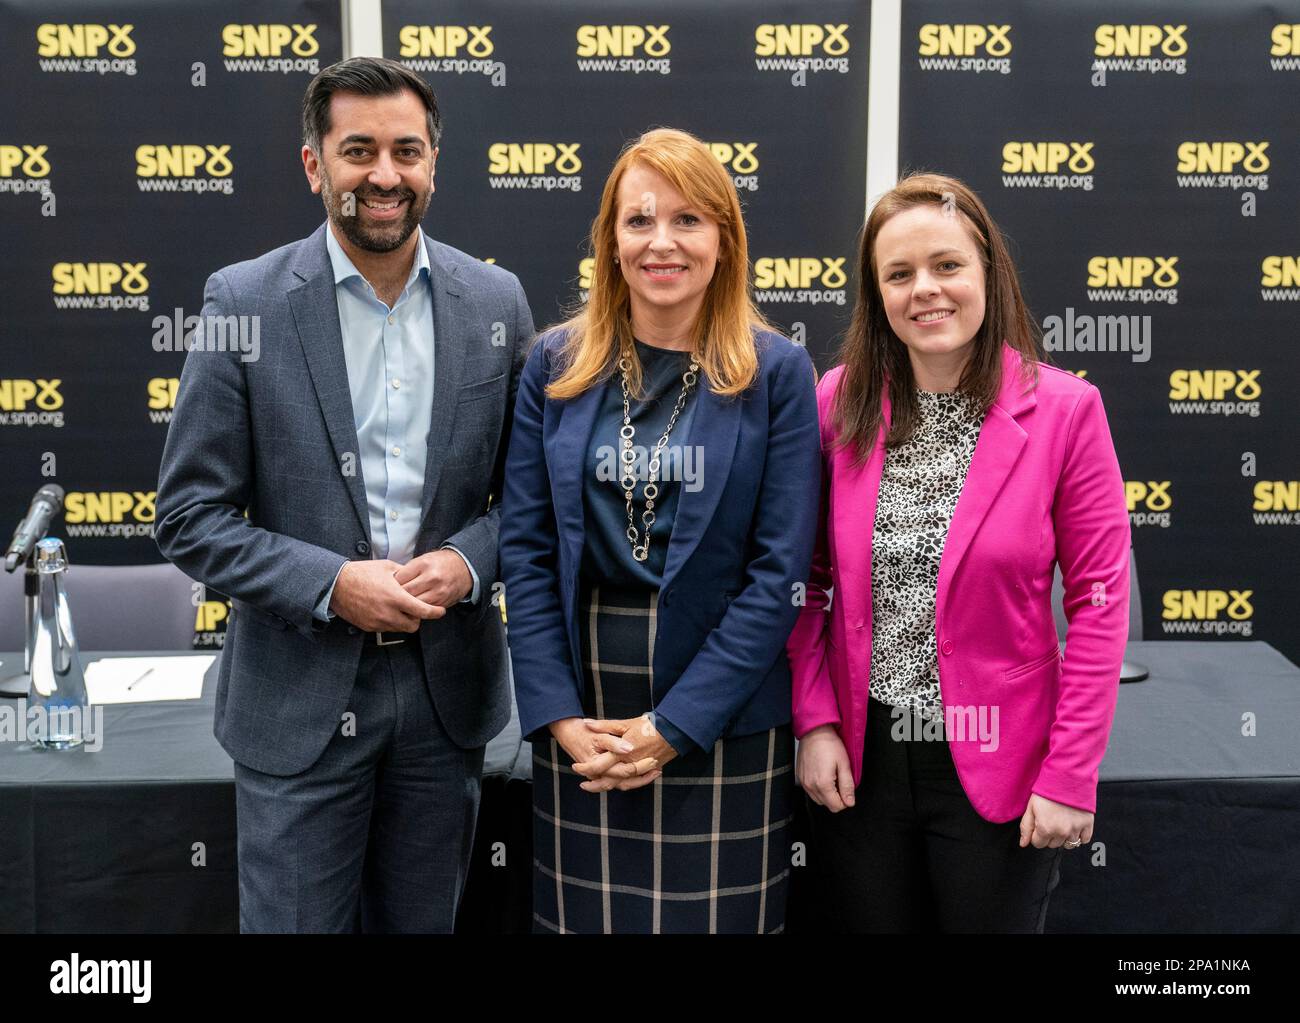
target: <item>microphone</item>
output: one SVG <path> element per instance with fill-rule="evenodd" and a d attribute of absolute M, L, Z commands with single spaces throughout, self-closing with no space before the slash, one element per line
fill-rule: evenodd
<path fill-rule="evenodd" d="M 43 538 L 53 517 L 62 509 L 65 493 L 61 486 L 50 484 L 39 489 L 33 498 L 26 515 L 17 527 L 9 544 L 5 558 L 5 571 L 11 573 L 29 556 L 36 543 Z"/>

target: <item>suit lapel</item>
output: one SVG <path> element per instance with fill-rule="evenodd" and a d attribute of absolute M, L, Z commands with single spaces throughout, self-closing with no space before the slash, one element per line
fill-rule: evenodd
<path fill-rule="evenodd" d="M 667 589 L 681 568 L 697 547 L 716 509 L 729 476 L 737 442 L 741 415 L 741 398 L 723 399 L 707 388 L 702 373 L 695 399 L 698 404 L 686 442 L 702 453 L 698 467 L 700 487 L 693 491 L 681 486 L 660 589 Z"/>
<path fill-rule="evenodd" d="M 586 455 L 604 392 L 604 386 L 598 385 L 589 388 L 575 399 L 562 403 L 552 442 L 553 456 L 548 457 L 557 512 L 557 529 L 572 553 L 571 564 L 579 565 L 584 541 L 583 478 L 587 470 Z"/>
<path fill-rule="evenodd" d="M 435 243 L 425 234 L 425 242 L 430 264 L 430 281 L 433 311 L 435 352 L 433 405 L 427 442 L 425 475 L 421 506 L 421 523 L 425 522 L 434 501 L 442 468 L 448 454 L 452 450 L 458 390 L 460 386 L 470 326 L 466 318 L 461 285 L 455 265 L 441 260 L 435 252 Z"/>
<path fill-rule="evenodd" d="M 367 538 L 371 539 L 364 481 L 340 325 L 334 279 L 324 233 L 329 228 L 323 225 L 305 243 L 301 260 L 293 271 L 303 282 L 288 292 L 288 299 L 315 393 L 321 408 L 337 461 L 342 469 L 350 460 L 354 472 L 344 474 L 345 483 L 359 522 Z"/>
<path fill-rule="evenodd" d="M 1032 391 L 1025 392 L 1019 378 L 1020 356 L 1008 346 L 1004 346 L 1001 390 L 997 401 L 989 409 L 979 435 L 964 485 L 953 513 L 940 563 L 935 606 L 943 608 L 953 578 L 995 500 L 1002 490 L 1027 441 L 1027 435 L 1014 417 L 1034 406 L 1037 400 Z"/>
<path fill-rule="evenodd" d="M 887 392 L 882 399 L 883 427 L 879 432 L 866 463 L 858 467 L 852 446 L 836 450 L 833 463 L 835 474 L 844 478 L 832 482 L 832 510 L 837 560 L 843 572 L 861 581 L 859 586 L 836 585 L 836 597 L 843 601 L 847 620 L 853 623 L 869 620 L 871 611 L 872 535 L 885 454 L 885 437 L 891 424 L 891 406 Z M 855 603 L 859 600 L 866 602 L 861 607 Z"/>

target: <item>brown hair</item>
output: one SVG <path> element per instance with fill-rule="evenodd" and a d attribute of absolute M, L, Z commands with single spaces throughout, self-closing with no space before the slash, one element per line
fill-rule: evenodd
<path fill-rule="evenodd" d="M 626 171 L 636 163 L 660 174 L 690 203 L 717 221 L 720 235 L 718 262 L 693 329 L 693 353 L 713 393 L 732 397 L 750 386 L 758 372 L 752 329 L 768 325 L 750 297 L 747 238 L 735 185 L 707 146 L 688 132 L 661 127 L 647 132 L 625 147 L 607 179 L 589 238 L 593 266 L 587 303 L 559 328 L 568 331 L 561 357 L 562 373 L 546 387 L 548 396 L 559 401 L 576 397 L 610 374 L 621 355 L 630 359 L 629 388 L 638 394 L 641 386 L 641 367 L 632 341 L 629 287 L 617 263 L 618 188 Z"/>
<path fill-rule="evenodd" d="M 882 226 L 896 214 L 925 204 L 958 210 L 981 258 L 985 279 L 985 314 L 957 389 L 977 401 L 984 413 L 998 397 L 1002 382 L 1001 350 L 1003 341 L 1022 355 L 1026 377 L 1037 385 L 1038 333 L 1023 299 L 1018 277 L 1002 234 L 978 196 L 960 180 L 939 174 L 916 173 L 906 176 L 874 205 L 860 234 L 858 261 L 858 292 L 852 318 L 838 357 L 844 369 L 836 390 L 832 422 L 838 446 L 853 445 L 860 464 L 868 459 L 883 421 L 882 400 L 887 386 L 891 405 L 890 427 L 885 446 L 893 448 L 909 440 L 915 428 L 918 412 L 913 372 L 906 347 L 893 331 L 887 319 L 877 277 L 874 246 Z"/>

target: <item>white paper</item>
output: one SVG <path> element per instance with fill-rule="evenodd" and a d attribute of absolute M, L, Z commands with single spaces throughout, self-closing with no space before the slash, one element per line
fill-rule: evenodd
<path fill-rule="evenodd" d="M 197 699 L 201 697 L 204 675 L 215 659 L 215 655 L 196 654 L 192 655 L 164 657 L 108 657 L 89 662 L 84 669 L 89 703 L 106 704 Z"/>

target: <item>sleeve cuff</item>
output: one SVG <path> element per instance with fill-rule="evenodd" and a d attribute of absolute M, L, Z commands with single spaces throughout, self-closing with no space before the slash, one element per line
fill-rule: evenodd
<path fill-rule="evenodd" d="M 664 716 L 655 712 L 651 712 L 652 721 L 660 735 L 675 751 L 680 756 L 696 751 L 699 747 L 683 732 Z"/>
<path fill-rule="evenodd" d="M 313 615 L 316 621 L 327 623 L 333 620 L 335 616 L 333 612 L 329 610 L 333 593 L 344 566 L 340 567 L 334 578 L 313 611 Z"/>
<path fill-rule="evenodd" d="M 478 603 L 480 595 L 480 581 L 477 573 L 467 557 L 459 549 L 447 543 L 440 549 L 451 550 L 458 554 L 464 562 L 471 576 L 472 582 L 472 589 L 470 595 L 457 603 L 474 605 Z"/>

